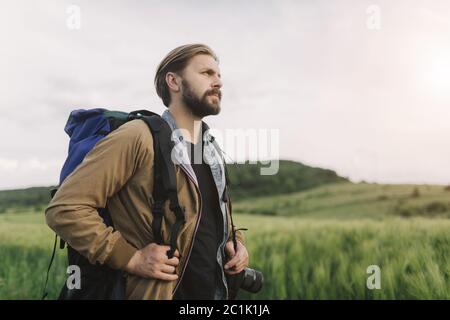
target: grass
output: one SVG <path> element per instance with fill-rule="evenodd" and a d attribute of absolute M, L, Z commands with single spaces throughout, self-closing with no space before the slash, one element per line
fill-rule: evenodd
<path fill-rule="evenodd" d="M 450 191 L 441 186 L 381 185 L 340 183 L 325 186 L 302 192 L 243 201 L 234 204 L 234 221 L 240 227 L 246 227 L 247 248 L 250 253 L 250 267 L 263 271 L 265 279 L 263 290 L 257 294 L 249 294 L 241 291 L 238 297 L 248 299 L 450 299 L 450 211 Z M 45 224 L 43 213 L 27 212 L 0 214 L 0 299 L 40 299 L 49 260 L 53 246 L 54 235 Z M 57 250 L 57 256 L 50 274 L 49 289 L 49 299 L 56 298 L 64 282 L 66 265 L 65 250 Z M 381 289 L 368 290 L 366 283 L 369 275 L 366 268 L 375 264 L 381 268 Z"/>
<path fill-rule="evenodd" d="M 265 276 L 265 286 L 263 291 L 256 295 L 240 294 L 240 298 L 259 299 L 450 299 L 450 220 L 417 218 L 411 219 L 392 218 L 381 221 L 364 220 L 360 221 L 318 220 L 243 215 L 236 218 L 238 225 L 251 226 L 247 236 L 248 248 L 251 253 L 251 267 L 262 270 Z M 381 289 L 369 290 L 366 285 L 367 278 L 371 275 L 366 272 L 369 265 L 378 265 L 381 269 Z"/>
<path fill-rule="evenodd" d="M 417 218 L 409 219 L 395 218 L 378 221 L 363 220 L 359 221 L 322 220 L 248 215 L 235 215 L 236 225 L 250 227 L 246 233 L 251 267 L 263 271 L 265 278 L 264 290 L 254 296 L 241 291 L 240 298 L 255 299 L 440 299 L 450 299 L 450 220 Z M 0 215 L 0 299 L 40 299 L 42 288 L 53 243 L 53 235 L 43 223 L 42 216 L 34 213 L 21 214 Z M 58 255 L 50 275 L 49 299 L 56 298 L 64 281 L 65 263 L 64 251 L 58 250 Z M 367 268 L 371 265 L 378 265 L 381 269 L 381 290 L 370 290 L 366 288 Z"/>
<path fill-rule="evenodd" d="M 30 212 L 18 214 L 0 214 L 0 299 L 40 299 L 42 296 L 45 278 L 53 247 L 54 239 L 54 235 L 50 229 L 45 225 L 43 214 Z M 57 249 L 55 260 L 50 274 L 49 287 L 49 299 L 55 299 L 58 295 L 60 289 L 64 283 L 66 263 L 65 251 Z"/>

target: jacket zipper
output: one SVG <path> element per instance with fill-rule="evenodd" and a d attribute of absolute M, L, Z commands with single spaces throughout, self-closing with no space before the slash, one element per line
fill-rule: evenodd
<path fill-rule="evenodd" d="M 225 211 L 225 221 L 224 226 L 225 234 L 221 244 L 222 266 L 221 267 L 222 280 L 225 290 L 225 299 L 229 300 L 228 299 L 228 286 L 226 282 L 226 278 L 225 273 L 223 268 L 224 262 L 225 257 L 226 259 L 225 247 L 229 236 L 228 231 L 228 203 L 225 203 L 226 208 Z M 223 253 L 222 251 L 223 248 Z"/>
<path fill-rule="evenodd" d="M 193 235 L 188 254 L 185 261 L 183 266 L 182 271 L 175 287 L 172 293 L 172 297 L 173 297 L 180 284 L 185 272 L 186 267 L 189 260 L 195 239 L 201 217 L 202 207 L 203 200 L 202 199 L 201 193 L 198 186 L 187 170 L 180 165 L 180 167 L 192 182 L 195 186 L 200 199 L 200 203 L 199 210 L 197 213 L 198 217 L 197 218 L 196 224 Z M 223 239 L 220 247 L 223 247 L 225 242 L 225 245 L 228 237 L 228 210 L 227 212 L 228 207 L 228 203 L 225 203 L 226 208 L 225 217 L 224 230 L 226 230 L 225 235 L 225 241 Z M 222 266 L 220 266 L 222 275 L 221 277 L 225 290 L 225 299 L 228 299 L 228 286 L 227 286 L 224 272 Z M 225 258 L 222 254 L 222 260 Z"/>
<path fill-rule="evenodd" d="M 191 254 L 195 238 L 201 217 L 202 201 L 201 193 L 198 186 L 197 185 L 194 180 L 187 171 L 181 165 L 180 167 L 183 171 L 193 183 L 195 186 L 200 199 L 200 203 L 199 210 L 197 213 L 197 220 L 190 246 L 189 251 L 183 266 L 182 271 L 175 287 L 172 293 L 172 297 L 173 297 L 180 284 L 185 272 L 186 267 Z"/>

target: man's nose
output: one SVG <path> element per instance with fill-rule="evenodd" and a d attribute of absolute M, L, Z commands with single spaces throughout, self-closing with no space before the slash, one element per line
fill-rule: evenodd
<path fill-rule="evenodd" d="M 220 78 L 216 76 L 214 81 L 212 85 L 214 88 L 218 88 L 220 89 L 223 85 L 221 78 Z"/>

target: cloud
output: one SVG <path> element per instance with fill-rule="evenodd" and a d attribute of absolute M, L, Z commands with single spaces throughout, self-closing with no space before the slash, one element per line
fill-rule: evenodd
<path fill-rule="evenodd" d="M 0 65 L 0 148 L 1 188 L 34 184 L 54 184 L 67 151 L 68 138 L 63 129 L 70 111 L 79 108 L 102 107 L 127 111 L 145 108 L 161 113 L 165 108 L 155 93 L 153 82 L 155 68 L 165 54 L 178 45 L 194 42 L 206 42 L 218 53 L 224 82 L 222 112 L 220 116 L 205 118 L 210 125 L 219 129 L 235 128 L 280 129 L 280 156 L 333 169 L 351 178 L 382 182 L 422 181 L 432 183 L 448 183 L 450 175 L 444 164 L 450 162 L 450 155 L 443 147 L 449 144 L 450 92 L 438 98 L 421 84 L 421 70 L 427 70 L 430 57 L 423 55 L 449 37 L 450 5 L 445 0 L 425 4 L 420 1 L 378 1 L 382 17 L 381 30 L 372 33 L 366 26 L 368 1 L 224 1 L 220 2 L 202 1 L 189 2 L 179 1 L 76 1 L 81 10 L 81 30 L 69 30 L 66 26 L 68 1 L 50 1 L 44 6 L 35 1 L 4 1 L 0 17 L 1 54 Z"/>
<path fill-rule="evenodd" d="M 59 172 L 62 167 L 63 161 L 59 160 L 44 160 L 34 157 L 31 158 L 20 160 L 4 158 L 0 158 L 0 174 L 2 177 L 2 189 L 10 189 L 18 187 L 25 187 L 47 185 L 56 185 L 59 180 Z"/>

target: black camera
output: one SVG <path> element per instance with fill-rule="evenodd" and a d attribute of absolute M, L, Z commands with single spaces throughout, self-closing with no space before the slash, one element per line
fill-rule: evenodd
<path fill-rule="evenodd" d="M 238 290 L 241 289 L 251 293 L 256 293 L 260 291 L 263 285 L 264 279 L 262 272 L 254 269 L 249 268 L 245 268 L 244 270 L 237 274 L 233 275 L 226 275 L 228 285 L 229 293 L 229 299 L 233 300 L 236 298 Z"/>

